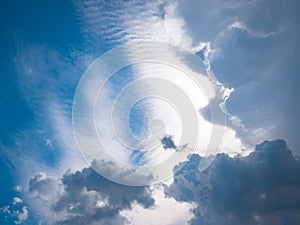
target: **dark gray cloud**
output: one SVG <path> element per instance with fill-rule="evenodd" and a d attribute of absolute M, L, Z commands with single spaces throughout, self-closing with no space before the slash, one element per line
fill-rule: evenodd
<path fill-rule="evenodd" d="M 164 149 L 176 149 L 177 147 L 173 139 L 173 136 L 169 135 L 165 135 L 162 139 L 161 137 L 161 142 L 163 146 Z"/>
<path fill-rule="evenodd" d="M 193 224 L 216 224 L 229 225 L 242 224 L 251 225 L 258 224 L 263 225 L 286 224 L 300 224 L 300 164 L 299 160 L 295 159 L 284 141 L 278 140 L 276 141 L 266 141 L 261 144 L 256 146 L 256 150 L 247 157 L 243 157 L 231 158 L 223 154 L 218 155 L 216 159 L 206 171 L 200 173 L 198 169 L 200 157 L 196 155 L 192 156 L 186 166 L 175 175 L 174 183 L 169 187 L 165 189 L 166 194 L 180 201 L 191 202 L 197 203 L 197 207 L 193 211 L 194 217 L 190 222 Z"/>
<path fill-rule="evenodd" d="M 166 134 L 166 135 L 161 138 L 160 140 L 162 145 L 165 150 L 172 150 L 181 151 L 185 150 L 188 146 L 188 144 L 186 143 L 182 145 L 178 146 L 175 143 L 173 139 L 174 137 L 171 135 Z"/>
<path fill-rule="evenodd" d="M 131 209 L 133 203 L 138 203 L 146 209 L 154 205 L 154 200 L 151 196 L 150 191 L 148 187 L 134 187 L 121 185 L 110 181 L 100 176 L 90 168 L 86 168 L 75 173 L 67 173 L 60 178 L 47 176 L 44 174 L 38 174 L 30 180 L 30 185 L 29 190 L 43 207 L 47 206 L 45 211 L 47 212 L 46 218 L 50 220 L 46 224 L 125 224 L 127 220 L 120 215 L 120 211 L 127 209 Z"/>

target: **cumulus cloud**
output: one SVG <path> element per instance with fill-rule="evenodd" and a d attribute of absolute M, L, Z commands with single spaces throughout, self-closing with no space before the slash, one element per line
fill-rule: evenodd
<path fill-rule="evenodd" d="M 20 185 L 16 185 L 18 186 L 15 186 L 13 190 L 17 192 L 21 192 L 22 191 L 22 187 Z"/>
<path fill-rule="evenodd" d="M 21 198 L 17 197 L 14 197 L 13 200 L 13 205 L 15 205 L 23 202 Z"/>
<path fill-rule="evenodd" d="M 154 200 L 151 196 L 151 190 L 147 187 L 133 187 L 121 185 L 107 180 L 99 175 L 90 168 L 86 168 L 75 173 L 68 172 L 59 178 L 45 175 L 41 173 L 37 175 L 30 180 L 29 190 L 35 199 L 37 207 L 39 206 L 40 213 L 44 215 L 48 224 L 126 224 L 126 219 L 119 214 L 122 210 L 131 209 L 133 204 L 137 204 L 144 208 L 151 208 L 154 204 Z"/>
<path fill-rule="evenodd" d="M 21 210 L 22 211 L 18 211 L 16 212 L 17 216 L 17 221 L 15 221 L 15 224 L 20 224 L 24 222 L 28 217 L 28 211 L 26 206 L 23 206 Z"/>
<path fill-rule="evenodd" d="M 196 203 L 197 207 L 193 209 L 194 217 L 190 222 L 192 224 L 225 224 L 223 225 L 247 224 L 251 225 L 256 224 L 264 225 L 275 224 L 298 224 L 300 221 L 300 161 L 294 157 L 284 141 L 280 140 L 275 141 L 266 141 L 256 146 L 255 152 L 246 157 L 239 157 L 231 158 L 223 154 L 218 155 L 216 159 L 206 171 L 200 173 L 198 169 L 198 165 L 201 158 L 194 154 L 189 160 L 185 167 L 175 175 L 173 184 L 165 188 L 165 193 L 169 196 L 175 197 L 179 201 Z"/>
<path fill-rule="evenodd" d="M 22 204 L 23 202 L 23 200 L 19 197 L 13 197 L 11 205 L 8 205 L 0 207 L 0 223 L 3 224 L 13 224 L 11 223 L 17 224 L 21 224 L 28 219 L 28 210 L 26 205 Z"/>

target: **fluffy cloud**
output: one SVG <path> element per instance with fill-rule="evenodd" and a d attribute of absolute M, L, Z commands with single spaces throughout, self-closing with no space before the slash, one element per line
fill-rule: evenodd
<path fill-rule="evenodd" d="M 195 155 L 191 157 L 188 164 L 180 171 L 175 176 L 173 184 L 165 189 L 166 194 L 184 202 L 193 202 L 198 205 L 193 211 L 194 217 L 190 222 L 193 224 L 232 224 L 259 224 L 263 225 L 272 224 L 299 224 L 300 220 L 300 164 L 299 160 L 294 157 L 283 140 L 271 141 L 273 142 L 266 141 L 261 144 L 256 146 L 256 150 L 247 157 L 239 157 L 231 158 L 221 153 L 206 171 L 200 173 L 198 169 L 199 162 L 201 158 Z"/>
<path fill-rule="evenodd" d="M 17 197 L 14 197 L 13 200 L 13 205 L 15 205 L 23 202 L 21 198 Z"/>
<path fill-rule="evenodd" d="M 110 181 L 100 176 L 90 168 L 86 168 L 73 174 L 69 172 L 65 174 L 60 178 L 48 176 L 45 174 L 38 174 L 30 180 L 29 192 L 36 198 L 36 205 L 41 210 L 40 213 L 44 215 L 48 224 L 124 224 L 127 220 L 119 214 L 123 210 L 131 209 L 133 204 L 138 204 L 145 208 L 151 208 L 154 204 L 154 200 L 148 187 L 133 187 L 121 185 Z"/>
<path fill-rule="evenodd" d="M 17 224 L 21 224 L 28 219 L 28 211 L 27 206 L 23 205 L 23 201 L 21 198 L 17 197 L 13 197 L 11 205 L 8 205 L 0 207 L 0 223 L 3 224 L 13 224 L 11 223 Z"/>
<path fill-rule="evenodd" d="M 28 217 L 28 211 L 26 206 L 23 206 L 21 210 L 22 211 L 17 211 L 16 213 L 17 217 L 17 221 L 15 221 L 15 224 L 20 224 L 24 222 Z"/>
<path fill-rule="evenodd" d="M 155 206 L 152 208 L 144 208 L 137 204 L 133 205 L 132 210 L 125 210 L 121 212 L 121 215 L 124 215 L 130 224 L 141 225 L 139 224 L 148 225 L 154 225 L 158 224 L 167 225 L 182 225 L 186 224 L 193 216 L 191 209 L 194 207 L 194 204 L 185 202 L 179 202 L 172 198 L 166 197 L 164 193 L 164 189 L 162 185 L 157 186 L 153 187 L 152 195 L 155 200 Z"/>

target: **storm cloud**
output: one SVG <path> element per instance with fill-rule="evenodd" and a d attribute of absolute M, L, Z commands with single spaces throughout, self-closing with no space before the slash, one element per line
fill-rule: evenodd
<path fill-rule="evenodd" d="M 175 175 L 174 182 L 170 186 L 165 188 L 165 193 L 179 201 L 196 203 L 197 207 L 193 209 L 194 217 L 190 222 L 192 224 L 220 224 L 225 225 L 244 224 L 249 225 L 258 224 L 262 225 L 291 224 L 300 224 L 300 161 L 294 157 L 283 140 L 278 140 L 274 141 L 266 141 L 256 146 L 255 151 L 246 157 L 237 157 L 233 158 L 221 153 L 206 171 L 200 173 L 198 167 L 201 157 L 194 155 L 190 158 L 186 166 Z"/>

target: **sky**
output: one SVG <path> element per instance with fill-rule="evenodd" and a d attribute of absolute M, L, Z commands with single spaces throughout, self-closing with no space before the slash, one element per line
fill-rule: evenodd
<path fill-rule="evenodd" d="M 161 224 L 165 225 L 184 224 L 206 225 L 223 224 L 292 225 L 300 223 L 300 144 L 298 134 L 300 109 L 299 98 L 300 3 L 296 0 L 214 0 L 210 1 L 194 0 L 140 0 L 118 1 L 101 0 L 31 1 L 22 2 L 14 0 L 0 2 L 0 180 L 0 224 Z"/>

